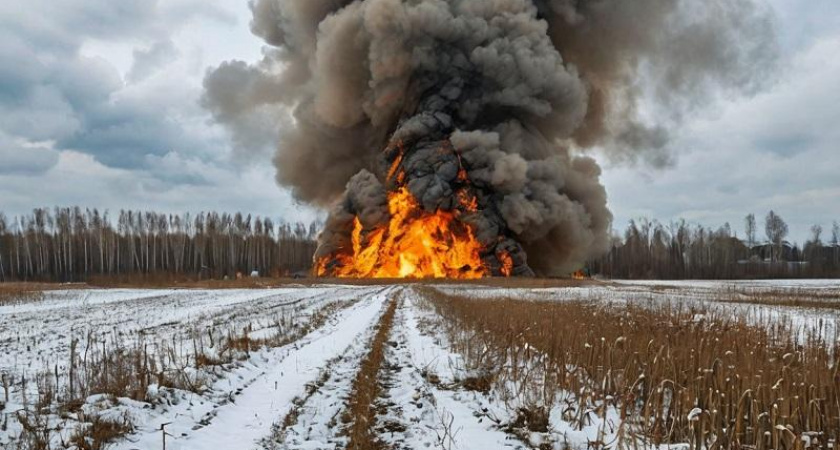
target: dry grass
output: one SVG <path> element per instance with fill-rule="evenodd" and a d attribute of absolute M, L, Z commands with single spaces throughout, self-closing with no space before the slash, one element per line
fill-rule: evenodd
<path fill-rule="evenodd" d="M 15 418 L 21 426 L 22 431 L 17 441 L 2 447 L 5 450 L 50 450 L 49 446 L 53 435 L 53 431 L 46 416 L 37 412 L 19 411 L 15 413 Z"/>
<path fill-rule="evenodd" d="M 15 441 L 0 447 L 6 450 L 50 450 L 54 448 L 81 450 L 105 450 L 112 442 L 130 432 L 134 429 L 127 416 L 111 419 L 106 419 L 99 416 L 94 416 L 80 419 L 84 424 L 77 427 L 67 440 L 59 433 L 55 422 L 51 423 L 48 416 L 38 411 L 17 411 L 16 417 L 22 428 L 22 432 Z M 59 448 L 53 444 L 57 439 Z M 84 415 L 79 411 L 80 416 Z"/>
<path fill-rule="evenodd" d="M 789 288 L 760 289 L 739 287 L 731 289 L 715 300 L 727 303 L 737 303 L 804 308 L 835 310 L 840 310 L 840 290 L 832 289 L 819 290 L 813 289 Z"/>
<path fill-rule="evenodd" d="M 117 439 L 129 433 L 134 429 L 127 417 L 123 417 L 120 421 L 108 420 L 96 416 L 87 420 L 87 426 L 81 427 L 77 429 L 70 439 L 70 444 L 74 445 L 77 450 L 103 450 L 107 448 L 109 444 L 113 442 Z"/>
<path fill-rule="evenodd" d="M 840 375 L 835 357 L 835 342 L 825 342 L 816 330 L 806 330 L 798 342 L 789 322 L 753 324 L 744 317 L 705 308 L 680 304 L 618 305 L 582 302 L 532 302 L 513 299 L 480 300 L 451 296 L 429 288 L 422 291 L 442 318 L 453 349 L 463 355 L 469 367 L 490 373 L 501 396 L 519 397 L 518 421 L 510 425 L 534 431 L 545 426 L 545 408 L 559 405 L 564 420 L 582 428 L 595 416 L 603 420 L 611 409 L 620 417 L 616 442 L 592 441 L 589 447 L 628 446 L 642 441 L 658 445 L 690 442 L 691 448 L 800 449 L 806 439 L 814 449 L 835 446 L 840 438 Z M 510 385 L 521 387 L 521 392 L 509 392 Z"/>
<path fill-rule="evenodd" d="M 385 356 L 385 345 L 392 329 L 398 301 L 393 299 L 379 322 L 377 331 L 371 344 L 371 350 L 363 361 L 354 381 L 348 405 L 343 415 L 343 421 L 349 425 L 345 431 L 349 441 L 346 449 L 351 450 L 373 450 L 386 448 L 384 444 L 377 439 L 377 433 L 375 429 L 377 412 L 375 403 L 381 391 L 379 380 L 379 373 L 382 367 Z"/>
<path fill-rule="evenodd" d="M 43 286 L 35 284 L 17 283 L 0 283 L 0 306 L 19 304 L 34 302 L 43 300 Z"/>
<path fill-rule="evenodd" d="M 198 356 L 197 367 L 205 365 L 218 365 L 232 362 L 236 359 L 236 355 L 240 355 L 240 359 L 245 359 L 253 351 L 266 347 L 275 348 L 285 346 L 298 340 L 314 330 L 323 327 L 328 319 L 336 314 L 341 310 L 349 307 L 360 301 L 357 299 L 350 302 L 339 302 L 328 304 L 315 311 L 306 323 L 284 333 L 277 333 L 267 338 L 254 339 L 250 337 L 251 330 L 248 326 L 239 333 L 230 331 L 221 348 L 221 355 L 228 357 L 216 358 L 209 357 L 201 352 L 195 352 Z M 290 325 L 284 321 L 276 325 L 279 330 L 288 329 Z"/>

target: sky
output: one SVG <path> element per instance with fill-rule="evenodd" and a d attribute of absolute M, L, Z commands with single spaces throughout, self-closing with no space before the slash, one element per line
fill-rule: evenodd
<path fill-rule="evenodd" d="M 324 214 L 294 200 L 288 192 L 275 184 L 270 145 L 261 152 L 238 153 L 227 130 L 214 122 L 201 104 L 202 82 L 208 69 L 230 60 L 255 61 L 261 57 L 262 41 L 250 34 L 248 1 L 232 0 L 34 0 L 0 3 L 0 211 L 9 216 L 27 213 L 36 207 L 75 206 L 104 209 L 139 209 L 165 212 L 236 211 L 291 221 L 310 221 Z M 772 208 L 790 224 L 792 239 L 802 243 L 809 237 L 811 225 L 821 224 L 828 234 L 833 220 L 840 220 L 840 2 L 835 0 L 767 0 L 774 9 L 783 53 L 782 68 L 767 89 L 749 98 L 722 98 L 684 123 L 671 145 L 675 164 L 660 170 L 640 164 L 615 163 L 599 155 L 616 229 L 622 231 L 630 219 L 645 216 L 667 222 L 680 218 L 715 228 L 727 222 L 742 236 L 744 215 L 755 212 L 761 226 L 765 214 Z"/>

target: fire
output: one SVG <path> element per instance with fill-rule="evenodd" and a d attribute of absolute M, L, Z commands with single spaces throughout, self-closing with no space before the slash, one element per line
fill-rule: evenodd
<path fill-rule="evenodd" d="M 507 277 L 511 276 L 513 272 L 513 259 L 507 251 L 501 251 L 498 257 L 501 263 L 501 267 L 500 270 L 501 274 Z"/>
<path fill-rule="evenodd" d="M 482 262 L 480 254 L 483 247 L 476 238 L 470 225 L 458 220 L 458 211 L 438 211 L 431 213 L 423 210 L 405 186 L 389 194 L 388 206 L 391 218 L 387 225 L 367 232 L 357 217 L 354 221 L 352 235 L 352 248 L 339 255 L 328 255 L 317 262 L 317 272 L 319 276 L 333 276 L 345 278 L 442 278 L 475 279 L 490 275 L 489 271 Z M 464 197 L 463 202 L 472 207 L 474 202 Z"/>
<path fill-rule="evenodd" d="M 588 278 L 586 272 L 582 269 L 581 269 L 572 274 L 572 279 L 579 280 L 584 280 Z"/>

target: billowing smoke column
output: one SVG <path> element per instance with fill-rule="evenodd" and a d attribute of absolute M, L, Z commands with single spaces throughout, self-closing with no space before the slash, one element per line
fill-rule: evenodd
<path fill-rule="evenodd" d="M 219 121 L 228 125 L 241 148 L 282 126 L 276 160 L 278 183 L 291 187 L 297 198 L 332 208 L 317 257 L 327 275 L 370 242 L 372 231 L 385 230 L 394 219 L 394 197 L 408 192 L 419 215 L 445 212 L 456 228 L 478 242 L 485 274 L 546 275 L 567 274 L 607 248 L 611 218 L 598 164 L 584 153 L 595 147 L 617 161 L 640 161 L 659 166 L 668 165 L 669 128 L 713 96 L 756 92 L 777 58 L 771 13 L 751 0 L 254 0 L 252 30 L 269 44 L 260 63 L 227 62 L 207 75 L 204 103 Z M 288 107 L 293 111 L 293 121 L 281 120 Z M 649 108 L 641 112 L 642 97 Z"/>

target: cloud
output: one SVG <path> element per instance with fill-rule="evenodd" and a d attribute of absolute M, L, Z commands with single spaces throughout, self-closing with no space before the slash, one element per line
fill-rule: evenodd
<path fill-rule="evenodd" d="M 760 138 L 754 142 L 754 146 L 759 150 L 773 154 L 782 158 L 790 158 L 807 151 L 816 145 L 818 140 L 816 137 L 802 134 L 789 134 L 791 135 L 769 136 L 765 136 Z"/>
<path fill-rule="evenodd" d="M 33 52 L 31 46 L 25 42 L 23 38 L 12 33 L 8 30 L 0 27 L 0 61 L 4 62 L 0 67 L 0 99 L 3 103 L 18 101 L 28 92 L 29 88 L 42 80 L 45 72 L 45 68 L 38 58 L 33 58 Z"/>
<path fill-rule="evenodd" d="M 105 166 L 87 154 L 64 150 L 59 155 L 57 165 L 37 177 L 0 173 L 0 196 L 3 200 L 2 212 L 12 215 L 25 213 L 37 206 L 69 206 L 94 207 L 116 211 L 123 209 L 152 210 L 171 213 L 210 211 L 242 212 L 290 221 L 309 221 L 320 217 L 318 212 L 306 206 L 295 203 L 287 192 L 277 189 L 270 165 L 253 166 L 240 170 L 215 170 L 199 159 L 183 159 L 176 155 L 153 158 L 149 170 L 129 170 Z M 196 183 L 179 180 L 177 174 L 180 169 L 189 175 L 197 171 L 201 172 L 201 181 Z M 158 170 L 166 171 L 162 181 Z"/>
<path fill-rule="evenodd" d="M 32 87 L 26 96 L 18 103 L 0 103 L 0 132 L 10 133 L 32 141 L 38 141 L 64 138 L 79 131 L 81 124 L 72 106 L 55 86 L 42 85 Z"/>
<path fill-rule="evenodd" d="M 133 53 L 134 62 L 126 77 L 128 81 L 134 83 L 142 81 L 178 58 L 179 53 L 171 40 L 164 40 L 153 44 L 152 46 L 146 49 L 135 49 Z"/>
<path fill-rule="evenodd" d="M 175 185 L 206 186 L 212 186 L 212 180 L 222 177 L 225 170 L 214 164 L 206 162 L 199 158 L 190 158 L 175 152 L 170 152 L 162 156 L 152 155 L 146 155 L 146 166 L 148 171 L 154 175 L 156 179 L 163 181 L 160 186 L 164 189 L 168 189 Z"/>
<path fill-rule="evenodd" d="M 184 0 L 64 0 L 60 2 L 49 0 L 32 0 L 25 2 L 0 2 L 0 28 L 22 37 L 28 42 L 45 52 L 68 52 L 79 47 L 85 39 L 102 39 L 112 41 L 139 39 L 148 40 L 160 40 L 197 19 L 205 18 L 230 25 L 236 22 L 235 15 L 220 5 L 220 1 Z"/>
<path fill-rule="evenodd" d="M 57 149 L 67 149 L 89 154 L 105 165 L 121 168 L 139 168 L 148 163 L 148 156 L 162 156 L 174 151 L 207 154 L 218 142 L 204 139 L 204 131 L 184 125 L 195 120 L 195 115 L 207 116 L 196 106 L 200 85 L 174 76 L 166 80 L 180 91 L 174 97 L 157 95 L 162 90 L 175 91 L 155 82 L 148 83 L 149 78 L 164 67 L 178 62 L 179 52 L 171 37 L 184 24 L 197 17 L 209 17 L 213 20 L 229 23 L 236 18 L 212 3 L 184 0 L 162 3 L 147 0 L 105 1 L 72 0 L 59 3 L 33 0 L 42 7 L 5 2 L 0 10 L 0 58 L 13 62 L 0 68 L 0 131 L 25 142 L 54 141 Z M 112 63 L 102 58 L 83 56 L 80 51 L 83 43 L 94 39 L 107 39 L 111 41 L 151 40 L 151 44 L 133 51 L 133 64 L 124 78 Z"/>
<path fill-rule="evenodd" d="M 770 4 L 777 10 L 782 27 L 786 31 L 783 35 L 783 43 L 790 52 L 809 47 L 816 40 L 836 32 L 840 23 L 840 4 L 835 0 L 809 0 L 806 8 L 803 3 L 786 0 L 769 0 Z"/>
<path fill-rule="evenodd" d="M 116 167 L 134 167 L 142 164 L 146 155 L 162 155 L 177 149 L 193 149 L 205 145 L 199 137 L 187 135 L 179 124 L 180 118 L 171 111 L 166 99 L 156 98 L 154 102 L 137 96 L 121 98 L 124 85 L 118 72 L 109 63 L 97 58 L 87 58 L 75 54 L 65 57 L 58 57 L 43 65 L 41 74 L 18 89 L 16 97 L 0 103 L 0 131 L 31 141 L 54 140 L 58 148 L 71 149 L 91 154 L 104 164 Z M 19 80 L 9 80 L 0 76 L 0 92 L 14 89 Z M 21 53 L 20 60 L 32 55 Z"/>
<path fill-rule="evenodd" d="M 318 212 L 297 204 L 275 185 L 271 165 L 241 164 L 232 154 L 228 132 L 212 124 L 210 114 L 198 104 L 205 67 L 235 57 L 248 57 L 259 52 L 259 44 L 247 28 L 249 13 L 246 2 L 232 8 L 222 0 L 124 0 L 69 0 L 58 2 L 35 0 L 28 2 L 0 2 L 0 112 L 0 210 L 9 215 L 26 213 L 36 206 L 75 205 L 116 210 L 127 208 L 173 212 L 211 210 L 248 212 L 292 221 L 314 219 Z"/>
<path fill-rule="evenodd" d="M 102 103 L 81 111 L 85 125 L 84 130 L 58 142 L 60 147 L 92 154 L 99 162 L 112 167 L 125 168 L 143 167 L 147 156 L 152 155 L 162 156 L 172 151 L 189 151 L 207 144 L 198 137 L 189 135 L 183 129 L 176 118 L 161 115 L 161 109 L 156 104 L 126 100 Z"/>
<path fill-rule="evenodd" d="M 23 145 L 7 135 L 0 133 L 0 175 L 11 174 L 30 176 L 42 174 L 56 165 L 58 161 L 58 153 L 47 146 L 31 146 Z"/>

